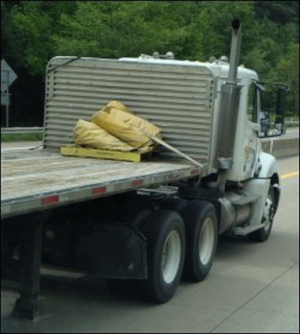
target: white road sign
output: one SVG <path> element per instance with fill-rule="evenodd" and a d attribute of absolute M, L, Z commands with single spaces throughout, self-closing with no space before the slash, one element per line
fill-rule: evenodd
<path fill-rule="evenodd" d="M 12 84 L 17 77 L 17 75 L 11 68 L 3 58 L 1 61 L 1 91 L 2 93 L 6 91 L 8 88 L 8 86 Z"/>

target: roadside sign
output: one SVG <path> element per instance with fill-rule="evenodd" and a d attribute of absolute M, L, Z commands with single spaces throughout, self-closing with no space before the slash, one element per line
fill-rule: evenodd
<path fill-rule="evenodd" d="M 4 59 L 2 59 L 1 62 L 1 107 L 2 105 L 6 106 L 6 127 L 10 126 L 9 125 L 9 111 L 10 99 L 9 86 L 14 82 L 17 77 L 16 73 L 14 72 Z"/>
<path fill-rule="evenodd" d="M 3 58 L 1 61 L 1 92 L 3 93 L 8 90 L 8 87 L 14 82 L 17 77 L 17 75 L 11 68 Z"/>
<path fill-rule="evenodd" d="M 10 94 L 4 93 L 5 94 L 1 94 L 1 106 L 10 105 Z"/>

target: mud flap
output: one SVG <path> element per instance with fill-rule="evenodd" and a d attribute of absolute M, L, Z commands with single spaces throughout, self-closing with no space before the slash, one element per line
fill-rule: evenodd
<path fill-rule="evenodd" d="M 107 225 L 100 225 L 96 227 L 91 235 L 80 238 L 79 247 L 78 252 L 83 256 L 90 261 L 90 273 L 95 276 L 109 278 L 136 278 L 140 279 L 147 278 L 147 253 L 146 238 L 133 226 L 128 224 L 110 223 Z"/>

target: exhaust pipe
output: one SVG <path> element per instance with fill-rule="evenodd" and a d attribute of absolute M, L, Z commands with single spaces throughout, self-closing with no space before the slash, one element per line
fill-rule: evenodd
<path fill-rule="evenodd" d="M 239 20 L 235 19 L 232 22 L 232 35 L 229 70 L 227 82 L 221 86 L 221 97 L 218 130 L 218 134 L 216 152 L 218 165 L 219 169 L 231 169 L 233 162 L 233 153 L 235 141 L 236 129 L 239 106 L 239 103 L 241 86 L 237 84 L 237 75 L 240 52 L 241 40 L 241 25 Z"/>
<path fill-rule="evenodd" d="M 228 79 L 227 83 L 229 83 L 236 84 L 237 76 L 237 72 L 239 61 L 240 56 L 241 38 L 241 25 L 239 20 L 235 18 L 232 22 L 232 36 L 230 54 L 230 63 Z"/>

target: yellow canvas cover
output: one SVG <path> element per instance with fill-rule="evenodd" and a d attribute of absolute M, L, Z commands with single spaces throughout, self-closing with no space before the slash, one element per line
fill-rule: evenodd
<path fill-rule="evenodd" d="M 81 119 L 77 121 L 77 122 L 73 130 L 73 135 L 74 143 L 79 146 L 83 146 L 100 149 L 114 150 L 123 151 L 131 151 L 135 150 L 135 148 L 113 136 L 105 130 L 93 123 Z"/>
<path fill-rule="evenodd" d="M 154 144 L 150 138 L 146 135 L 144 133 L 160 137 L 161 129 L 149 122 L 139 117 L 132 114 L 130 110 L 121 103 L 117 101 L 112 101 L 99 111 L 92 116 L 91 121 L 92 122 L 101 127 L 114 136 L 125 142 L 131 146 L 138 148 L 143 147 L 150 147 Z"/>
<path fill-rule="evenodd" d="M 127 112 L 131 114 L 134 114 L 133 111 L 132 111 L 122 103 L 118 101 L 114 100 L 110 101 L 102 110 L 107 111 L 105 112 L 109 112 L 110 109 L 113 108 L 119 109 L 123 111 Z"/>

